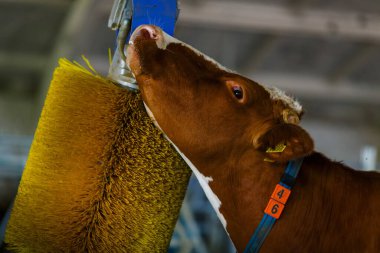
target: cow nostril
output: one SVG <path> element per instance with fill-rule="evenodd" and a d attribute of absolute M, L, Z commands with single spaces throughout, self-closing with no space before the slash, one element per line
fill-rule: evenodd
<path fill-rule="evenodd" d="M 154 28 L 150 27 L 143 27 L 139 32 L 141 37 L 145 39 L 151 39 L 156 40 L 158 39 L 158 35 Z"/>

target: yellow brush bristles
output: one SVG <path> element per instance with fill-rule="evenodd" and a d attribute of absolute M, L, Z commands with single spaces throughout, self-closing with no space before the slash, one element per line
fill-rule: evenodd
<path fill-rule="evenodd" d="M 158 129 L 154 127 L 144 108 L 140 95 L 117 86 L 108 80 L 90 72 L 77 64 L 61 59 L 53 77 L 19 188 L 7 228 L 5 240 L 10 250 L 18 252 L 166 252 L 169 244 L 187 186 L 191 171 Z"/>

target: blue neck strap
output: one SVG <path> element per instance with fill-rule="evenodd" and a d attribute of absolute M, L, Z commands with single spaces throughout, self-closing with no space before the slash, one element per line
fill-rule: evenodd
<path fill-rule="evenodd" d="M 277 219 L 265 213 L 259 225 L 256 229 L 247 246 L 244 253 L 257 253 L 260 249 L 264 242 L 266 238 L 269 234 Z M 301 159 L 295 160 L 289 162 L 283 175 L 280 181 L 279 185 L 289 190 L 293 187 L 299 171 L 302 165 L 303 159 L 302 157 Z"/>

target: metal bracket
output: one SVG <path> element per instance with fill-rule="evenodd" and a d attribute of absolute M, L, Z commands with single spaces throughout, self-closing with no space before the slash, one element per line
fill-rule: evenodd
<path fill-rule="evenodd" d="M 116 50 L 110 68 L 108 77 L 116 82 L 133 90 L 138 90 L 138 86 L 134 77 L 127 65 L 126 60 L 125 49 L 128 45 L 128 41 L 131 34 L 138 26 L 145 24 L 150 24 L 158 26 L 168 34 L 173 35 L 176 21 L 179 13 L 177 6 L 177 0 L 115 0 L 111 12 L 108 23 L 109 28 L 118 32 Z"/>
<path fill-rule="evenodd" d="M 116 83 L 133 91 L 137 91 L 139 89 L 135 79 L 131 71 L 127 65 L 125 50 L 127 39 L 129 35 L 131 30 L 132 12 L 132 0 L 115 0 L 112 9 L 109 19 L 108 23 L 108 27 L 117 32 L 116 47 L 115 51 L 109 71 L 108 77 Z"/>

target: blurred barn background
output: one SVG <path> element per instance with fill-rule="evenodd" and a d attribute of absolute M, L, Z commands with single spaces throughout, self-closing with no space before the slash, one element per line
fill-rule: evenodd
<path fill-rule="evenodd" d="M 354 168 L 369 170 L 379 169 L 377 151 L 380 146 L 380 1 L 368 0 L 181 0 L 181 10 L 175 36 L 214 58 L 226 66 L 267 85 L 280 87 L 299 99 L 306 111 L 302 125 L 310 131 L 315 140 L 317 149 L 334 159 L 343 161 Z M 14 197 L 50 79 L 58 58 L 63 56 L 78 61 L 83 53 L 99 72 L 106 74 L 109 66 L 107 50 L 114 47 L 115 34 L 106 27 L 113 0 L 0 0 L 0 223 Z M 170 252 L 234 252 L 223 230 L 196 181 L 192 180 L 172 242 Z M 0 228 L 0 240 L 5 223 Z"/>

